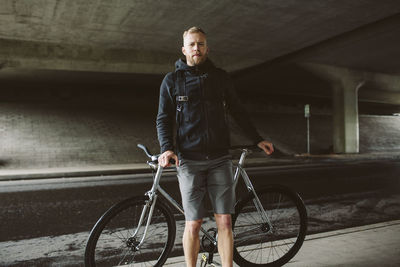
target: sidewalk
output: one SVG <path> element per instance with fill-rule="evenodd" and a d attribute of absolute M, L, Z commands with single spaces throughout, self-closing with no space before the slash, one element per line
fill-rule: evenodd
<path fill-rule="evenodd" d="M 374 267 L 378 266 L 383 267 L 396 266 L 400 266 L 400 220 L 392 221 L 369 225 L 345 229 L 322 233 L 312 235 L 308 235 L 302 247 L 296 256 L 288 263 L 284 266 L 303 267 L 345 266 L 358 267 Z M 168 267 L 179 267 L 184 266 L 184 257 L 169 258 L 165 266 Z M 219 255 L 215 255 L 216 267 L 220 262 Z M 202 257 L 200 253 L 199 259 Z"/>

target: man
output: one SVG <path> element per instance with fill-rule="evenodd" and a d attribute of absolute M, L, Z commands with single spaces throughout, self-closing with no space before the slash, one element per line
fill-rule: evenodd
<path fill-rule="evenodd" d="M 168 73 L 161 84 L 159 108 L 157 119 L 157 131 L 162 153 L 159 158 L 159 164 L 164 167 L 169 166 L 171 158 L 176 161 L 179 183 L 186 222 L 183 238 L 183 244 L 186 264 L 190 267 L 195 266 L 200 245 L 199 236 L 199 230 L 205 215 L 204 202 L 206 192 L 208 192 L 214 211 L 218 232 L 218 251 L 221 257 L 222 266 L 227 267 L 233 265 L 233 241 L 231 221 L 231 215 L 234 211 L 235 195 L 233 184 L 232 165 L 228 151 L 229 145 L 229 131 L 226 118 L 226 111 L 230 113 L 249 137 L 256 144 L 269 155 L 273 152 L 273 145 L 269 142 L 263 140 L 249 120 L 234 91 L 233 83 L 226 72 L 216 67 L 208 58 L 209 50 L 205 33 L 201 28 L 193 27 L 184 32 L 182 52 L 186 58 L 177 60 L 175 72 Z M 176 130 L 176 141 L 174 146 L 174 134 Z"/>

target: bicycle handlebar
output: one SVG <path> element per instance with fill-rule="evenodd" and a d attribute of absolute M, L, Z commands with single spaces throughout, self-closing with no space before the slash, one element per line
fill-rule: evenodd
<path fill-rule="evenodd" d="M 137 147 L 143 150 L 147 156 L 151 159 L 151 162 L 158 163 L 158 157 L 161 155 L 153 155 L 150 151 L 145 145 L 141 144 L 137 144 Z M 254 150 L 262 150 L 256 145 L 238 145 L 236 146 L 232 146 L 228 149 L 231 150 L 236 150 L 240 149 L 241 150 L 245 149 Z M 171 158 L 170 162 L 171 164 L 175 164 L 175 160 Z"/>
<path fill-rule="evenodd" d="M 138 147 L 144 151 L 147 156 L 152 160 L 150 161 L 157 163 L 158 161 L 158 157 L 161 155 L 157 154 L 159 155 L 154 155 L 150 152 L 148 148 L 142 144 L 137 144 L 137 148 Z M 170 163 L 173 164 L 175 164 L 175 160 L 174 159 L 170 159 Z"/>
<path fill-rule="evenodd" d="M 158 156 L 160 155 L 154 155 L 150 152 L 148 148 L 142 144 L 137 144 L 137 147 L 143 150 L 147 156 L 152 160 L 150 161 L 157 162 L 158 160 Z"/>
<path fill-rule="evenodd" d="M 137 144 L 137 148 L 138 147 L 144 151 L 146 155 L 150 158 L 153 156 L 146 146 L 145 146 L 142 144 Z"/>
<path fill-rule="evenodd" d="M 228 149 L 231 150 L 241 150 L 245 149 L 254 150 L 261 150 L 261 148 L 256 145 L 234 145 L 236 146 L 232 146 Z"/>

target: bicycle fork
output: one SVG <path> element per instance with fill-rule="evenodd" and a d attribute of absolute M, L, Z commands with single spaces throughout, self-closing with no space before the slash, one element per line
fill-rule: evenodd
<path fill-rule="evenodd" d="M 128 240 L 129 243 L 128 246 L 131 246 L 134 251 L 138 251 L 143 243 L 146 237 L 149 225 L 150 225 L 154 209 L 156 204 L 157 198 L 158 197 L 156 193 L 155 193 L 157 189 L 159 186 L 159 182 L 163 171 L 163 167 L 159 166 L 158 166 L 157 170 L 151 190 L 144 195 L 148 196 L 149 200 L 146 201 L 146 203 L 143 208 L 138 224 L 137 228 L 134 233 Z M 143 235 L 139 243 L 136 241 L 136 237 L 140 230 L 146 217 L 147 212 L 149 208 L 150 210 L 148 214 L 148 215 L 146 224 Z"/>
<path fill-rule="evenodd" d="M 132 236 L 128 239 L 127 244 L 134 251 L 139 251 L 140 247 L 143 243 L 145 239 L 147 234 L 148 228 L 150 224 L 153 213 L 157 199 L 157 195 L 153 195 L 155 196 L 149 198 L 144 206 L 136 229 Z M 143 234 L 143 235 L 140 241 L 136 241 L 136 237 L 143 226 L 143 224 L 146 219 L 146 215 L 148 210 L 149 210 L 147 219 Z"/>

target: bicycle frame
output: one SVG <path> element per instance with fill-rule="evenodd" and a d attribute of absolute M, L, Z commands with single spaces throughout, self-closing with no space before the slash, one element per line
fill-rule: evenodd
<path fill-rule="evenodd" d="M 135 237 L 138 232 L 143 225 L 145 218 L 146 212 L 150 207 L 149 215 L 147 219 L 143 236 L 136 249 L 139 249 L 141 245 L 144 241 L 146 237 L 147 231 L 150 224 L 153 212 L 158 196 L 157 192 L 164 196 L 167 201 L 181 213 L 184 214 L 182 206 L 173 199 L 160 185 L 160 181 L 164 168 L 156 163 L 150 162 L 149 164 L 156 172 L 151 190 L 145 193 L 149 198 L 148 202 L 147 202 L 142 211 L 142 213 L 138 223 L 138 227 L 132 237 Z M 245 184 L 248 191 L 254 193 L 254 204 L 261 215 L 265 223 L 272 229 L 272 226 L 268 217 L 264 209 L 246 172 L 244 168 L 244 162 L 246 157 L 251 151 L 247 149 L 242 149 L 242 152 L 234 174 L 234 188 L 236 188 L 240 176 L 241 176 Z M 217 240 L 212 236 L 201 226 L 200 230 L 213 245 L 217 246 Z M 245 236 L 246 232 L 241 235 Z M 235 236 L 235 238 L 239 238 L 239 236 Z"/>

